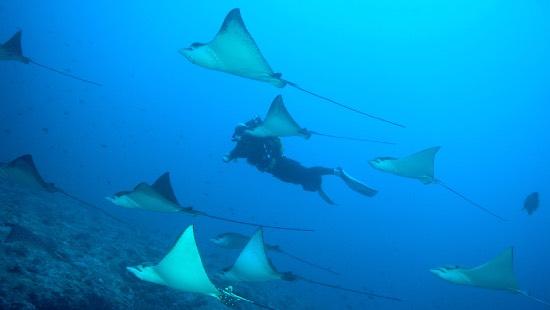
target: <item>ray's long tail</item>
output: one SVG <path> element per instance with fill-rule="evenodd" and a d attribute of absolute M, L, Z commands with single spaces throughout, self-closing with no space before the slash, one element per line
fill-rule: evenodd
<path fill-rule="evenodd" d="M 440 180 L 436 180 L 435 183 L 438 184 L 444 188 L 457 196 L 461 198 L 470 204 L 489 214 L 498 219 L 501 221 L 506 222 L 507 220 L 495 213 L 485 207 L 484 207 L 472 200 L 450 187 Z"/>
<path fill-rule="evenodd" d="M 57 189 L 57 193 L 58 192 L 69 198 L 78 202 L 88 207 L 98 211 L 108 217 L 120 223 L 126 224 L 130 224 L 129 223 L 122 220 L 111 214 L 105 210 L 101 208 L 83 200 L 73 195 L 68 193 L 63 190 Z"/>
<path fill-rule="evenodd" d="M 256 227 L 269 228 L 273 229 L 284 230 L 304 232 L 313 232 L 313 229 L 308 229 L 291 227 L 275 226 L 249 222 L 237 220 L 219 216 L 213 215 L 197 210 L 194 210 L 188 213 L 200 216 L 208 217 L 209 218 L 227 222 L 244 225 Z M 186 210 L 182 210 L 183 212 L 187 212 Z"/>
<path fill-rule="evenodd" d="M 359 290 L 348 288 L 342 287 L 337 285 L 324 283 L 322 282 L 315 281 L 310 279 L 295 275 L 296 278 L 306 282 L 312 284 L 325 287 L 343 291 L 354 293 L 371 297 L 375 298 L 379 298 L 394 301 L 400 302 L 404 301 L 401 298 L 383 295 L 366 291 Z"/>
<path fill-rule="evenodd" d="M 534 301 L 544 305 L 550 307 L 550 302 L 537 298 L 528 294 L 527 292 L 519 290 L 516 290 L 517 293 Z"/>
<path fill-rule="evenodd" d="M 85 79 L 69 73 L 59 70 L 43 64 L 37 62 L 31 59 L 29 62 L 37 66 L 42 68 L 59 74 L 73 79 L 81 81 L 87 83 L 97 86 L 102 86 L 102 84 L 89 80 Z"/>
<path fill-rule="evenodd" d="M 323 133 L 322 133 L 315 131 L 308 130 L 308 132 L 314 135 L 331 138 L 337 139 L 354 141 L 363 142 L 367 142 L 381 144 L 391 145 L 395 145 L 397 143 L 378 140 L 363 138 L 351 137 L 345 136 L 341 136 Z"/>
<path fill-rule="evenodd" d="M 324 267 L 308 261 L 296 256 L 289 253 L 279 248 L 275 248 L 274 251 L 276 252 L 284 255 L 298 261 L 314 268 L 328 272 L 335 275 L 339 275 L 340 274 L 327 267 Z"/>
<path fill-rule="evenodd" d="M 354 112 L 370 118 L 400 127 L 404 128 L 407 126 L 391 121 L 390 121 L 381 117 L 370 114 L 353 107 L 346 105 L 327 97 L 318 94 L 303 88 L 297 84 L 284 79 L 283 81 L 292 87 L 306 93 L 326 101 L 334 104 L 343 108 Z"/>

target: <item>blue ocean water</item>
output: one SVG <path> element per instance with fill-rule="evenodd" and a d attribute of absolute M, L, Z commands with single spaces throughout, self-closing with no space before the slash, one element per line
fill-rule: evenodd
<path fill-rule="evenodd" d="M 489 260 L 510 245 L 515 247 L 515 268 L 522 288 L 535 296 L 550 299 L 550 237 L 548 233 L 549 157 L 550 40 L 549 3 L 542 1 L 343 1 L 278 1 L 274 3 L 251 1 L 91 1 L 0 1 L 0 42 L 8 39 L 16 30 L 23 30 L 23 52 L 35 60 L 104 84 L 100 87 L 85 84 L 30 65 L 14 62 L 0 62 L 0 133 L 1 137 L 0 162 L 31 152 L 44 177 L 65 190 L 150 230 L 176 237 L 188 224 L 195 223 L 206 252 L 208 239 L 226 230 L 251 235 L 255 229 L 202 219 L 122 209 L 108 203 L 104 197 L 143 181 L 152 182 L 164 171 L 170 171 L 179 201 L 214 214 L 265 223 L 313 228 L 313 234 L 266 230 L 267 242 L 279 244 L 292 253 L 337 270 L 341 275 L 336 277 L 279 257 L 273 258 L 278 268 L 327 282 L 401 297 L 405 301 L 396 303 L 303 286 L 293 292 L 298 298 L 313 291 L 327 309 L 488 309 L 545 309 L 540 305 L 514 294 L 451 285 L 431 275 L 429 268 L 452 264 L 475 266 Z M 374 199 L 356 195 L 335 178 L 325 177 L 324 189 L 339 205 L 328 206 L 317 195 L 258 171 L 243 160 L 225 164 L 221 157 L 234 147 L 230 137 L 236 124 L 265 113 L 274 96 L 281 94 L 294 117 L 309 128 L 338 135 L 357 136 L 393 141 L 397 145 L 383 145 L 334 140 L 320 137 L 283 139 L 285 154 L 309 166 L 342 167 L 380 192 Z M 406 124 L 404 129 L 373 121 L 287 87 L 283 89 L 194 66 L 176 51 L 193 43 L 211 40 L 229 10 L 238 6 L 249 29 L 274 70 L 305 87 L 377 115 Z M 382 173 L 371 168 L 367 161 L 378 156 L 400 157 L 434 145 L 443 146 L 436 159 L 436 175 L 462 193 L 510 220 L 503 224 L 439 187 Z M 541 208 L 531 217 L 521 210 L 524 198 L 533 191 L 541 192 Z"/>

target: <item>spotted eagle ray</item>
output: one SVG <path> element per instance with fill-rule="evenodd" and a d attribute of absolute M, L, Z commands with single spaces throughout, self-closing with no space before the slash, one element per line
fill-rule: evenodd
<path fill-rule="evenodd" d="M 8 40 L 0 46 L 0 61 L 17 61 L 26 64 L 33 64 L 44 69 L 54 72 L 67 77 L 75 79 L 80 81 L 98 86 L 102 86 L 99 83 L 82 78 L 66 72 L 51 67 L 38 62 L 28 57 L 24 56 L 22 49 L 21 42 L 22 31 L 18 31 Z"/>
<path fill-rule="evenodd" d="M 488 262 L 473 268 L 463 268 L 456 266 L 435 268 L 430 270 L 433 274 L 442 279 L 455 284 L 478 287 L 481 288 L 506 291 L 522 295 L 543 304 L 550 306 L 548 302 L 531 296 L 527 293 L 519 289 L 516 276 L 513 267 L 513 248 L 511 247 L 505 250 L 495 258 Z"/>
<path fill-rule="evenodd" d="M 264 138 L 265 137 L 282 137 L 299 136 L 308 139 L 313 135 L 339 139 L 386 144 L 396 144 L 390 142 L 361 138 L 338 136 L 330 134 L 322 133 L 315 131 L 309 130 L 300 126 L 290 114 L 284 104 L 282 96 L 278 95 L 273 100 L 265 117 L 260 125 L 250 130 L 247 130 L 246 133 L 256 137 Z"/>
<path fill-rule="evenodd" d="M 186 292 L 202 294 L 213 297 L 228 306 L 235 306 L 236 302 L 241 301 L 247 302 L 263 308 L 270 308 L 237 295 L 232 291 L 232 287 L 221 289 L 216 287 L 211 281 L 205 269 L 196 243 L 193 225 L 190 225 L 180 236 L 172 248 L 157 265 L 139 265 L 125 268 L 131 273 L 141 280 L 169 287 L 178 290 Z"/>
<path fill-rule="evenodd" d="M 467 202 L 472 205 L 497 218 L 502 221 L 506 221 L 505 219 L 463 195 L 447 185 L 443 182 L 434 176 L 434 168 L 435 156 L 440 148 L 439 146 L 426 149 L 408 156 L 400 158 L 388 157 L 379 157 L 369 161 L 369 164 L 375 169 L 403 177 L 411 178 L 419 180 L 424 184 L 438 184 Z"/>
<path fill-rule="evenodd" d="M 26 187 L 33 190 L 43 190 L 52 193 L 60 191 L 53 183 L 46 182 L 39 173 L 33 160 L 32 155 L 28 154 L 25 154 L 7 163 L 0 166 L 0 177 Z"/>
<path fill-rule="evenodd" d="M 313 284 L 338 290 L 364 295 L 371 297 L 386 299 L 396 301 L 402 301 L 400 298 L 392 297 L 364 291 L 342 287 L 337 285 L 320 282 L 303 277 L 290 272 L 278 272 L 266 254 L 266 246 L 264 242 L 262 229 L 260 227 L 250 239 L 242 251 L 233 265 L 223 270 L 221 276 L 228 281 L 239 282 L 261 282 L 275 280 L 294 281 L 301 280 Z"/>
<path fill-rule="evenodd" d="M 362 111 L 329 98 L 307 90 L 295 83 L 282 78 L 282 73 L 275 73 L 262 54 L 255 41 L 247 29 L 241 16 L 239 9 L 235 8 L 228 13 L 220 29 L 214 38 L 209 43 L 192 43 L 189 47 L 181 49 L 178 51 L 192 63 L 205 68 L 223 72 L 254 80 L 268 83 L 280 88 L 289 85 L 301 91 L 359 114 L 400 127 L 406 127 L 402 125 Z"/>
<path fill-rule="evenodd" d="M 213 215 L 197 210 L 192 207 L 182 207 L 175 195 L 170 180 L 169 171 L 162 175 L 151 185 L 144 182 L 140 183 L 131 191 L 125 191 L 119 192 L 110 197 L 105 198 L 118 206 L 128 208 L 142 209 L 151 211 L 164 212 L 186 213 L 195 216 L 202 216 L 214 219 L 238 224 L 284 230 L 301 231 L 314 231 L 310 229 L 295 228 L 275 226 L 254 223 L 241 221 Z"/>
<path fill-rule="evenodd" d="M 241 250 L 245 247 L 249 240 L 249 237 L 238 233 L 230 232 L 218 234 L 215 238 L 210 239 L 210 241 L 218 246 L 223 248 L 237 250 Z M 289 253 L 281 248 L 280 246 L 276 245 L 265 244 L 266 250 L 282 254 L 293 259 L 310 266 L 333 274 L 338 275 L 338 273 L 329 268 L 320 266 L 296 256 Z"/>
<path fill-rule="evenodd" d="M 32 190 L 41 191 L 45 191 L 51 193 L 59 193 L 88 207 L 96 210 L 116 221 L 123 222 L 123 221 L 112 215 L 103 209 L 81 199 L 69 193 L 58 187 L 53 183 L 44 181 L 44 180 L 37 169 L 31 154 L 26 154 L 17 158 L 6 164 L 0 165 L 0 178 L 2 178 L 9 181 Z"/>

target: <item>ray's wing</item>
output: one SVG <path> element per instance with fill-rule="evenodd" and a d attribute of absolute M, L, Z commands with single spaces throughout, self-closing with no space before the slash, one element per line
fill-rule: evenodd
<path fill-rule="evenodd" d="M 285 107 L 282 96 L 278 95 L 274 99 L 262 124 L 247 133 L 257 137 L 279 137 L 298 136 L 309 137 L 306 130 L 303 129 L 293 118 Z"/>
<path fill-rule="evenodd" d="M 420 179 L 424 183 L 428 184 L 434 182 L 434 166 L 435 156 L 440 149 L 438 145 L 437 147 L 433 147 L 396 160 L 394 164 L 395 165 L 396 173 L 402 176 Z"/>
<path fill-rule="evenodd" d="M 154 189 L 165 198 L 170 201 L 178 205 L 179 205 L 179 203 L 174 193 L 172 185 L 171 186 L 170 176 L 169 172 L 166 172 L 158 178 L 152 186 L 153 190 Z"/>
<path fill-rule="evenodd" d="M 500 255 L 488 262 L 472 269 L 465 270 L 464 273 L 471 281 L 472 285 L 487 288 L 516 291 L 519 288 L 513 267 L 513 248 L 511 247 L 503 251 Z"/>
<path fill-rule="evenodd" d="M 256 43 L 248 31 L 242 19 L 239 9 L 233 9 L 227 15 L 219 31 L 213 40 L 208 45 L 214 52 L 219 63 L 225 70 L 235 74 L 247 77 L 251 75 L 258 76 L 272 77 L 274 73 L 259 49 Z"/>
<path fill-rule="evenodd" d="M 49 192 L 56 192 L 57 190 L 53 184 L 45 182 L 38 170 L 33 160 L 32 155 L 26 154 L 17 158 L 9 163 L 5 168 L 9 170 L 11 169 L 16 171 L 14 176 L 21 182 L 25 183 L 26 185 L 37 186 Z"/>
<path fill-rule="evenodd" d="M 18 31 L 8 40 L 4 43 L 2 44 L 1 48 L 8 53 L 9 53 L 13 56 L 24 58 L 22 49 L 21 44 L 22 31 Z"/>
<path fill-rule="evenodd" d="M 230 277 L 230 278 L 241 281 L 266 281 L 278 279 L 281 279 L 281 274 L 276 270 L 267 256 L 264 242 L 262 229 L 260 228 L 255 233 L 241 252 L 233 266 L 226 272 Z"/>
<path fill-rule="evenodd" d="M 193 225 L 191 225 L 184 231 L 172 248 L 154 269 L 165 282 L 169 286 L 173 288 L 189 292 L 202 293 L 207 295 L 218 296 L 218 291 L 209 278 L 203 265 L 201 257 L 196 244 Z"/>

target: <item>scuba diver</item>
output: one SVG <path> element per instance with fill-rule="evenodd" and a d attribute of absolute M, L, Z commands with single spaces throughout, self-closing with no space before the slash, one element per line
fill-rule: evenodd
<path fill-rule="evenodd" d="M 263 123 L 261 117 L 257 117 L 249 121 L 236 127 L 231 140 L 237 144 L 231 152 L 223 157 L 224 162 L 228 163 L 239 158 L 245 158 L 248 163 L 256 167 L 259 171 L 268 173 L 272 175 L 276 178 L 284 182 L 301 185 L 305 191 L 316 192 L 320 195 L 323 200 L 332 205 L 335 204 L 325 192 L 322 187 L 323 176 L 332 175 L 341 178 L 349 188 L 363 195 L 370 197 L 376 195 L 377 191 L 368 187 L 346 173 L 342 168 L 311 167 L 306 167 L 297 161 L 283 155 L 282 144 L 280 137 L 257 137 L 248 133 Z"/>

